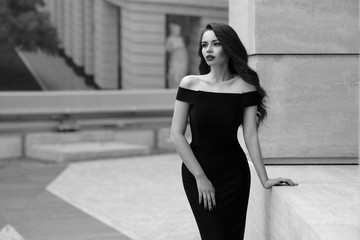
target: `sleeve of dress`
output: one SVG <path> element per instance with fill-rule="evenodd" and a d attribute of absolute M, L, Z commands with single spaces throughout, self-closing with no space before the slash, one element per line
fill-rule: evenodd
<path fill-rule="evenodd" d="M 243 94 L 242 96 L 242 100 L 241 104 L 242 108 L 248 107 L 250 106 L 254 106 L 258 104 L 260 99 L 258 93 L 259 92 L 253 91 L 252 92 L 248 92 Z"/>
<path fill-rule="evenodd" d="M 188 89 L 180 87 L 179 86 L 176 98 L 176 100 L 182 101 L 183 102 L 194 103 L 195 99 L 197 95 L 197 92 L 193 90 Z"/>

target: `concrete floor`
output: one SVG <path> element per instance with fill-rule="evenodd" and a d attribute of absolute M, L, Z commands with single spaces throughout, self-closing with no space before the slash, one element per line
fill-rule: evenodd
<path fill-rule="evenodd" d="M 94 218 L 50 192 L 46 188 L 59 174 L 68 167 L 64 164 L 46 164 L 29 161 L 17 161 L 7 164 L 1 163 L 0 174 L 0 240 L 23 240 L 89 240 L 93 239 L 112 240 L 128 240 L 129 238 L 113 228 Z"/>
<path fill-rule="evenodd" d="M 0 240 L 6 239 L 10 235 L 16 239 L 14 231 L 26 240 L 81 240 L 100 239 L 105 240 L 150 239 L 193 240 L 200 239 L 194 220 L 183 191 L 180 175 L 180 166 L 181 162 L 176 154 L 132 158 L 82 162 L 67 164 L 56 164 L 42 163 L 29 160 L 14 161 L 0 166 L 0 231 Z"/>

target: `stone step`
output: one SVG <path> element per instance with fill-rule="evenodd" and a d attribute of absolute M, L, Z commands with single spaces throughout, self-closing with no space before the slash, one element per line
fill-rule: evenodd
<path fill-rule="evenodd" d="M 149 146 L 134 144 L 123 143 L 114 141 L 106 141 L 102 142 L 84 142 L 62 143 L 54 143 L 50 144 L 42 143 L 34 144 L 28 147 L 27 154 L 28 157 L 33 159 L 50 162 L 66 162 L 79 161 L 116 158 L 120 158 L 125 157 L 146 155 L 151 153 L 151 149 Z"/>

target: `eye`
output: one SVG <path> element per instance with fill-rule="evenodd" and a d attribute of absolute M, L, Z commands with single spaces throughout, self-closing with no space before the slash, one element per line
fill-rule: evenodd
<path fill-rule="evenodd" d="M 203 43 L 201 44 L 202 48 L 206 48 L 208 44 L 207 43 Z"/>
<path fill-rule="evenodd" d="M 219 42 L 214 42 L 214 46 L 221 46 L 221 43 Z"/>

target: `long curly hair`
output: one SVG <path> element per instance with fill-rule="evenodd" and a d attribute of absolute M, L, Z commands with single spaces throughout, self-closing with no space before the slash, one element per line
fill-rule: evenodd
<path fill-rule="evenodd" d="M 257 106 L 257 125 L 259 126 L 263 121 L 267 114 L 265 102 L 266 102 L 267 94 L 266 92 L 260 85 L 259 77 L 255 71 L 249 67 L 248 62 L 248 55 L 246 50 L 237 34 L 232 27 L 226 24 L 218 23 L 209 23 L 203 28 L 201 32 L 199 44 L 198 53 L 201 59 L 199 69 L 200 74 L 206 74 L 210 72 L 210 67 L 207 63 L 202 53 L 202 39 L 203 35 L 206 31 L 210 30 L 214 31 L 215 34 L 223 49 L 225 53 L 229 58 L 228 66 L 230 74 L 240 76 L 244 81 L 256 87 L 259 97 L 259 102 Z"/>

